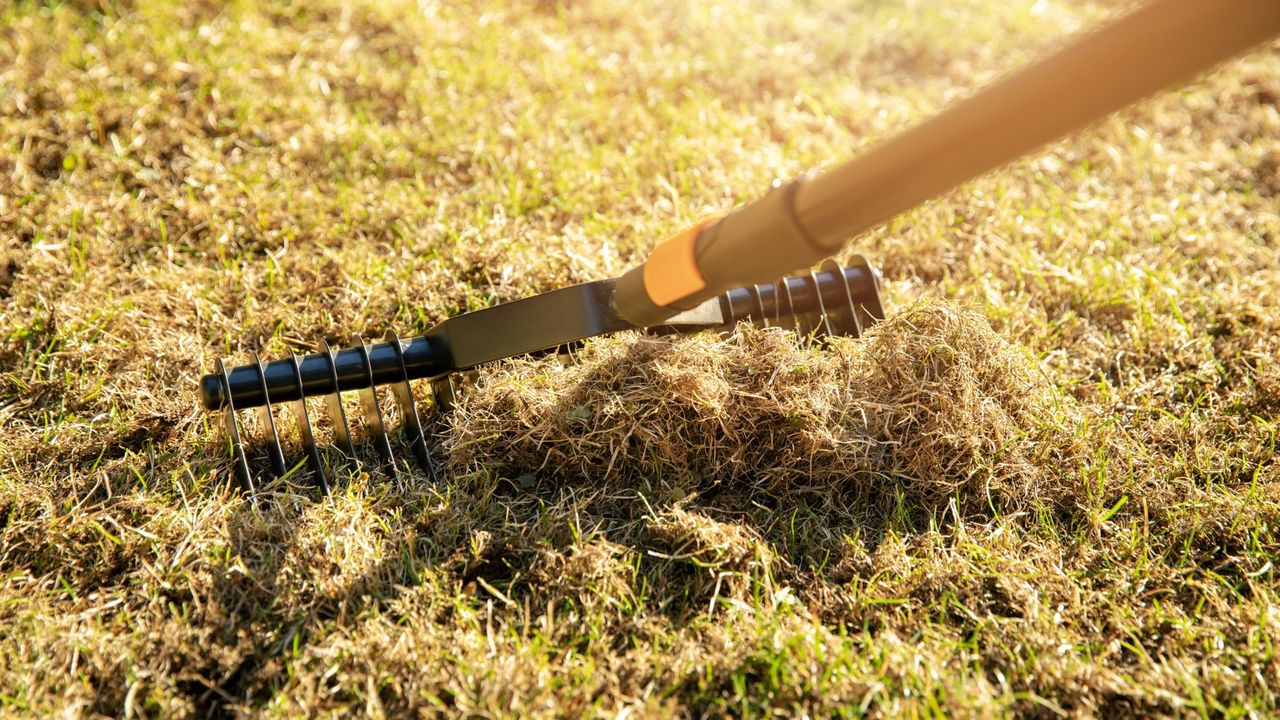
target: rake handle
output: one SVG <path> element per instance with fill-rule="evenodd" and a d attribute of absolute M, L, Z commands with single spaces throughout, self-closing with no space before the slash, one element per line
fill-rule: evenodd
<path fill-rule="evenodd" d="M 1144 97 L 1205 70 L 1280 33 L 1280 0 L 1154 0 L 846 163 L 811 178 L 799 178 L 721 218 L 708 218 L 662 242 L 645 261 L 619 278 L 613 301 L 615 312 L 635 324 L 653 324 L 737 285 L 753 283 L 811 265 L 836 252 L 849 238 Z"/>

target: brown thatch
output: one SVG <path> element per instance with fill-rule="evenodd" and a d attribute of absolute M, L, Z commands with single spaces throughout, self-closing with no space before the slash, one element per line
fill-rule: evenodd
<path fill-rule="evenodd" d="M 1073 399 L 1056 394 L 1034 362 L 995 334 L 983 316 L 934 300 L 903 308 L 860 340 L 837 339 L 818 350 L 786 331 L 745 326 L 729 339 L 629 337 L 593 343 L 568 368 L 539 361 L 516 361 L 488 373 L 452 416 L 449 443 L 452 471 L 486 473 L 515 482 L 578 483 L 602 491 L 634 490 L 664 498 L 727 492 L 776 505 L 797 494 L 823 498 L 833 507 L 881 511 L 899 495 L 914 508 L 944 504 L 953 496 L 966 511 L 1011 511 L 1037 503 L 1070 505 L 1079 489 L 1075 470 L 1084 458 L 1078 426 L 1082 421 Z"/>

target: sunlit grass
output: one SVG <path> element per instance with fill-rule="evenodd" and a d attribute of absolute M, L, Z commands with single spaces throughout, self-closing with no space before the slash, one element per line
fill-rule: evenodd
<path fill-rule="evenodd" d="M 563 371 L 552 359 L 490 369 L 454 424 L 436 426 L 447 481 L 347 472 L 332 496 L 275 494 L 255 509 L 231 487 L 219 423 L 196 408 L 195 381 L 214 361 L 422 330 L 447 315 L 622 272 L 675 227 L 762 194 L 774 180 L 845 159 L 1117 10 L 1114 2 L 756 3 L 635 5 L 611 0 L 497 3 L 22 2 L 0 6 L 0 706 L 13 714 L 202 715 L 209 709 L 268 714 L 691 715 L 1265 715 L 1277 712 L 1277 418 L 1280 414 L 1280 111 L 1276 49 L 1261 51 L 906 214 L 851 245 L 884 269 L 890 310 L 964 319 L 821 350 L 769 345 L 771 335 L 693 340 L 644 361 L 625 338 L 585 352 L 585 365 Z M 1026 369 L 1029 412 L 997 428 L 960 425 L 943 395 L 811 383 L 893 349 L 902 377 L 993 355 Z M 1010 408 L 1005 386 L 955 374 L 955 407 Z M 721 446 L 653 433 L 691 420 L 720 428 Z M 858 470 L 836 479 L 777 438 L 812 439 L 815 456 Z M 878 417 L 921 422 L 876 431 Z M 726 356 L 770 368 L 751 376 Z M 614 376 L 605 390 L 580 380 Z"/>

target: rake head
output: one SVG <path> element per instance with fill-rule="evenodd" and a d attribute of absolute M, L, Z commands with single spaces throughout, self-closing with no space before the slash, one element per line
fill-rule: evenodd
<path fill-rule="evenodd" d="M 229 369 L 221 359 L 200 384 L 203 407 L 222 411 L 234 471 L 243 488 L 255 495 L 258 486 L 249 457 L 264 452 L 273 478 L 287 474 L 296 445 L 316 482 L 327 493 L 330 485 L 324 454 L 367 466 L 371 454 L 390 475 L 397 475 L 397 450 L 390 439 L 393 415 L 405 447 L 432 481 L 438 478 L 411 381 L 422 380 L 430 384 L 429 404 L 437 413 L 449 410 L 458 391 L 457 375 L 506 357 L 571 348 L 586 338 L 632 329 L 661 334 L 731 329 L 741 320 L 765 326 L 782 326 L 810 336 L 859 336 L 863 329 L 883 318 L 877 273 L 859 256 L 848 268 L 829 260 L 817 271 L 788 277 L 774 283 L 736 288 L 652 327 L 637 327 L 618 316 L 612 305 L 615 279 L 577 285 L 446 319 L 421 336 L 403 340 L 392 333 L 375 345 L 361 339 L 356 346 L 336 351 L 322 340 L 316 353 L 264 362 L 254 353 L 252 363 Z M 322 443 L 306 398 L 324 396 L 329 442 Z M 354 391 L 360 396 L 362 433 L 354 433 L 341 394 Z M 280 426 L 288 424 L 279 408 L 288 406 L 297 440 L 282 441 Z M 241 420 L 242 411 L 257 410 L 256 440 L 250 438 L 250 426 Z M 380 402 L 378 386 L 390 385 L 394 406 Z M 358 452 L 358 446 L 371 445 L 373 453 Z"/>

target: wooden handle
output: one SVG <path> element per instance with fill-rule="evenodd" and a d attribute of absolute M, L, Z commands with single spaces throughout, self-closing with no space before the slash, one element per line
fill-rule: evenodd
<path fill-rule="evenodd" d="M 697 229 L 694 270 L 706 283 L 676 283 L 689 294 L 665 292 L 654 298 L 645 292 L 644 264 L 620 277 L 614 297 L 614 309 L 631 323 L 647 327 L 735 286 L 769 281 L 835 253 L 851 237 L 1153 93 L 1191 77 L 1280 33 L 1280 0 L 1154 0 L 853 159 L 812 178 L 802 178 L 732 212 L 715 224 Z M 652 287 L 672 286 L 653 280 Z"/>

